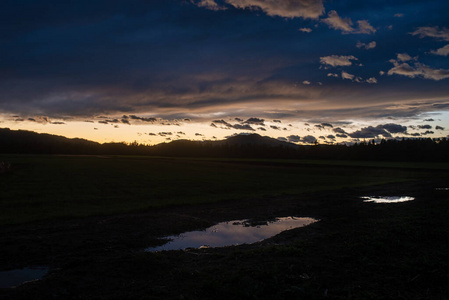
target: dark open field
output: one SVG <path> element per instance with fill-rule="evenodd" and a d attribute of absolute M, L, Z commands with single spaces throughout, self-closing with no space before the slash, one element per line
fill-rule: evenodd
<path fill-rule="evenodd" d="M 0 290 L 0 299 L 134 299 L 285 299 L 289 297 L 296 299 L 448 299 L 449 264 L 449 191 L 435 188 L 449 188 L 449 165 L 436 163 L 391 163 L 323 161 L 199 159 L 119 156 L 44 156 L 2 155 L 0 161 L 11 162 L 14 173 L 0 176 L 1 271 L 31 266 L 50 266 L 50 272 L 43 280 L 25 284 L 17 288 Z M 313 217 L 321 220 L 310 226 L 289 231 L 258 244 L 211 249 L 146 253 L 140 250 L 162 243 L 159 238 L 189 230 L 204 228 L 221 221 L 240 219 L 265 220 L 289 215 Z M 363 203 L 359 197 L 367 195 L 415 196 L 416 201 L 394 204 Z"/>

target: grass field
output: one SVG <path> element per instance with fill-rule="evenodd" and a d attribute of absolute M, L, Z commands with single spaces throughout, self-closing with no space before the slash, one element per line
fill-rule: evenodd
<path fill-rule="evenodd" d="M 406 181 L 435 176 L 436 171 L 441 176 L 448 176 L 449 164 L 388 163 L 329 161 L 200 159 L 124 156 L 47 156 L 3 155 L 0 160 L 11 162 L 14 173 L 0 176 L 0 224 L 17 224 L 36 221 L 129 212 L 170 205 L 193 204 L 222 201 L 224 200 L 300 194 L 301 193 Z"/>
<path fill-rule="evenodd" d="M 13 165 L 14 173 L 0 176 L 0 214 L 1 226 L 0 270 L 9 270 L 32 266 L 50 266 L 51 272 L 41 280 L 28 283 L 13 289 L 0 289 L 0 299 L 306 299 L 448 299 L 449 259 L 448 253 L 449 211 L 449 168 L 445 164 L 380 162 L 166 158 L 160 157 L 30 156 L 12 155 L 0 157 Z M 143 252 L 146 247 L 159 245 L 162 237 L 204 228 L 222 221 L 246 218 L 266 220 L 275 216 L 309 216 L 320 220 L 307 227 L 289 230 L 261 243 L 220 248 L 192 249 L 184 251 Z M 365 203 L 359 198 L 366 195 L 406 195 L 415 197 L 414 201 L 392 204 Z M 113 216 L 98 217 L 132 211 L 140 212 Z"/>

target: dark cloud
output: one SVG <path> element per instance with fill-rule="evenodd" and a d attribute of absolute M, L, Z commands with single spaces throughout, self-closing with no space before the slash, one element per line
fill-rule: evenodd
<path fill-rule="evenodd" d="M 264 122 L 265 120 L 264 119 L 256 118 L 253 117 L 248 119 L 243 123 L 248 124 L 250 124 L 263 126 L 265 125 Z"/>
<path fill-rule="evenodd" d="M 426 130 L 428 131 L 426 131 L 423 133 L 421 134 L 424 135 L 434 134 L 434 131 Z"/>
<path fill-rule="evenodd" d="M 57 121 L 53 122 L 50 122 L 50 124 L 58 125 L 62 125 L 67 124 L 65 122 Z"/>
<path fill-rule="evenodd" d="M 250 126 L 252 125 L 246 124 L 234 124 L 234 125 L 229 123 L 224 120 L 213 120 L 211 126 L 213 125 L 213 126 L 217 127 L 215 124 L 223 125 L 226 128 L 231 128 L 239 130 L 246 130 L 255 131 L 255 129 Z M 257 124 L 255 125 L 259 124 L 253 120 L 251 120 L 255 118 L 252 118 L 248 119 L 253 124 Z M 247 123 L 246 121 L 245 123 Z M 252 122 L 253 121 L 255 122 Z"/>
<path fill-rule="evenodd" d="M 380 125 L 377 127 L 382 128 L 393 134 L 398 133 L 405 133 L 407 132 L 407 128 L 408 127 L 397 124 L 390 123 L 388 124 Z"/>
<path fill-rule="evenodd" d="M 425 125 L 418 125 L 418 128 L 421 129 L 432 129 L 432 126 L 427 124 Z"/>
<path fill-rule="evenodd" d="M 154 118 L 139 117 L 135 115 L 130 115 L 129 118 L 133 120 L 138 120 L 140 121 L 153 123 L 157 121 L 157 120 L 158 119 Z"/>
<path fill-rule="evenodd" d="M 232 128 L 240 130 L 246 130 L 255 131 L 251 126 L 247 124 L 243 125 L 239 124 L 234 124 L 236 125 L 231 125 Z"/>
<path fill-rule="evenodd" d="M 161 136 L 171 136 L 172 134 L 172 132 L 159 132 L 158 135 Z"/>
<path fill-rule="evenodd" d="M 445 128 L 437 125 L 435 128 L 437 130 L 445 130 Z"/>
<path fill-rule="evenodd" d="M 265 131 L 267 130 L 263 127 L 260 127 L 256 129 L 263 131 Z"/>
<path fill-rule="evenodd" d="M 392 136 L 391 134 L 403 133 L 407 133 L 407 127 L 398 124 L 391 123 L 387 124 L 379 125 L 375 127 L 372 126 L 366 127 L 352 133 L 347 134 L 353 138 L 375 138 L 379 136 L 382 136 L 386 138 L 391 138 Z"/>
<path fill-rule="evenodd" d="M 301 140 L 300 136 L 296 135 L 291 135 L 287 137 L 287 140 L 290 142 L 297 143 L 301 141 Z"/>
<path fill-rule="evenodd" d="M 317 140 L 314 136 L 308 135 L 304 137 L 303 137 L 301 141 L 305 143 L 312 144 L 316 142 Z"/>
<path fill-rule="evenodd" d="M 362 139 L 365 138 L 375 138 L 379 136 L 388 137 L 386 138 L 392 137 L 390 133 L 380 126 L 375 127 L 371 126 L 368 126 L 352 133 L 347 134 L 352 138 Z"/>
<path fill-rule="evenodd" d="M 343 129 L 339 127 L 338 128 L 334 128 L 333 130 L 335 133 L 346 134 L 346 131 Z"/>
<path fill-rule="evenodd" d="M 277 123 L 281 123 L 281 120 L 273 120 L 273 122 Z"/>
<path fill-rule="evenodd" d="M 345 134 L 342 134 L 338 133 L 340 134 L 336 134 L 337 137 L 341 138 L 345 138 L 349 137 Z"/>
<path fill-rule="evenodd" d="M 219 124 L 223 125 L 227 127 L 232 127 L 232 125 L 224 120 L 213 120 L 212 123 L 215 124 Z"/>
<path fill-rule="evenodd" d="M 279 137 L 277 138 L 279 141 L 288 142 L 288 139 L 284 137 Z"/>
<path fill-rule="evenodd" d="M 278 126 L 272 125 L 270 125 L 270 129 L 271 128 L 275 130 L 280 130 L 282 129 Z"/>

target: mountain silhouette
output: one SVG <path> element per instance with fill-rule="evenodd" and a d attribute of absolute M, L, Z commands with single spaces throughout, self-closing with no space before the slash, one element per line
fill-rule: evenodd
<path fill-rule="evenodd" d="M 178 140 L 151 146 L 140 144 L 136 142 L 130 144 L 122 143 L 99 143 L 79 138 L 71 139 L 62 136 L 43 134 L 22 130 L 11 130 L 7 128 L 0 128 L 0 153 L 35 154 L 116 155 L 138 155 L 188 157 L 218 157 L 241 158 L 267 158 L 357 160 L 386 161 L 449 161 L 449 142 L 448 138 L 430 139 L 405 139 L 399 140 L 395 139 L 383 140 L 378 144 L 373 140 L 367 142 L 363 141 L 352 145 L 299 145 L 256 134 L 244 134 L 232 136 L 226 139 L 217 141 L 202 141 Z"/>
<path fill-rule="evenodd" d="M 247 145 L 258 146 L 279 147 L 285 147 L 298 148 L 299 146 L 295 144 L 283 141 L 278 140 L 267 136 L 262 136 L 258 134 L 243 134 L 239 135 L 232 136 L 224 140 L 214 142 L 219 145 L 224 144 L 231 146 L 238 146 Z"/>

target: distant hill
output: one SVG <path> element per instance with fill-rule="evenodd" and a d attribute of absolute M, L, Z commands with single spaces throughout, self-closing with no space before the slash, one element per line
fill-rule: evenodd
<path fill-rule="evenodd" d="M 275 154 L 272 148 L 279 148 L 276 150 L 293 149 L 298 148 L 298 145 L 281 141 L 268 137 L 256 134 L 244 135 L 236 135 L 224 140 L 214 141 L 202 141 L 178 140 L 167 143 L 163 143 L 152 146 L 148 146 L 133 144 L 128 145 L 123 143 L 106 143 L 102 144 L 84 139 L 76 138 L 72 139 L 57 135 L 45 134 L 22 130 L 11 130 L 7 128 L 0 128 L 0 153 L 24 153 L 47 154 L 130 154 L 153 155 L 182 156 L 219 156 L 242 157 L 271 157 L 275 155 L 281 155 L 281 153 Z"/>
<path fill-rule="evenodd" d="M 285 147 L 298 148 L 299 146 L 295 144 L 283 141 L 278 140 L 270 137 L 265 136 L 261 136 L 258 134 L 251 134 L 247 135 L 238 135 L 232 136 L 224 140 L 214 142 L 219 145 L 225 144 L 230 146 L 234 146 L 239 145 L 237 146 L 248 145 L 258 146 L 277 147 Z"/>
<path fill-rule="evenodd" d="M 93 152 L 99 149 L 100 144 L 92 141 L 77 138 L 71 139 L 61 136 L 46 134 L 40 134 L 35 132 L 22 130 L 11 130 L 7 128 L 0 128 L 0 153 L 34 153 L 57 154 L 63 153 L 68 154 L 85 154 Z"/>
<path fill-rule="evenodd" d="M 41 134 L 29 131 L 0 128 L 0 153 L 46 154 L 115 155 L 140 155 L 186 157 L 218 157 L 241 158 L 278 158 L 301 159 L 332 159 L 385 161 L 449 161 L 449 140 L 445 138 L 439 139 L 423 139 L 383 140 L 378 145 L 374 141 L 362 142 L 350 146 L 342 145 L 299 145 L 256 134 L 232 136 L 224 140 L 214 141 L 201 141 L 179 140 L 152 146 L 148 146 L 135 143 L 128 144 L 122 143 L 99 143 L 79 138 L 71 139 L 61 136 L 46 134 Z"/>
<path fill-rule="evenodd" d="M 151 154 L 156 155 L 174 156 L 195 157 L 224 157 L 267 158 L 272 158 L 276 157 L 281 158 L 290 158 L 297 157 L 297 150 L 300 146 L 290 143 L 277 140 L 276 139 L 256 134 L 248 135 L 236 135 L 223 140 L 215 141 L 201 141 L 179 140 L 160 144 L 153 146 L 149 150 Z"/>

